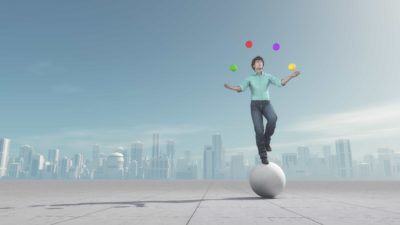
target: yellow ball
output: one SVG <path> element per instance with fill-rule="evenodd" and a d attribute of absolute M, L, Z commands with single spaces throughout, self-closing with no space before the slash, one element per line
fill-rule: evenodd
<path fill-rule="evenodd" d="M 296 64 L 291 63 L 291 64 L 288 65 L 288 69 L 291 71 L 295 71 L 296 69 Z"/>

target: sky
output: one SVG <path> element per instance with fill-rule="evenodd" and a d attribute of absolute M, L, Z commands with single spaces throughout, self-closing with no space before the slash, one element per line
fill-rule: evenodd
<path fill-rule="evenodd" d="M 298 1 L 177 1 L 104 1 L 100 0 L 68 1 L 13 1 L 5 0 L 0 2 L 0 137 L 11 138 L 11 155 L 16 155 L 22 145 L 29 144 L 38 152 L 47 153 L 48 149 L 59 148 L 66 156 L 80 151 L 89 157 L 94 144 L 99 144 L 103 152 L 111 152 L 119 146 L 127 148 L 136 141 L 142 141 L 146 150 L 150 152 L 152 133 L 159 132 L 161 151 L 166 150 L 166 139 L 175 140 L 177 155 L 190 150 L 194 156 L 201 156 L 205 145 L 211 144 L 211 135 L 221 133 L 224 148 L 227 155 L 242 153 L 250 157 L 257 154 L 254 130 L 250 114 L 250 91 L 239 93 L 225 89 L 222 84 L 238 85 L 253 72 L 250 66 L 251 59 L 259 54 L 265 59 L 264 71 L 280 78 L 290 75 L 287 64 L 294 63 L 302 74 L 281 88 L 270 87 L 271 102 L 278 116 L 277 126 L 272 141 L 273 155 L 285 152 L 295 152 L 298 146 L 306 145 L 314 152 L 320 152 L 323 145 L 331 145 L 334 152 L 334 141 L 339 138 L 350 138 L 353 154 L 357 157 L 376 152 L 377 148 L 385 147 L 400 151 L 400 92 L 396 90 L 400 80 L 397 70 L 400 58 L 399 2 L 394 0 L 382 1 L 318 1 L 314 0 Z M 280 43 L 281 49 L 275 53 L 271 47 L 274 42 Z M 238 72 L 229 71 L 230 64 L 238 64 Z M 249 49 L 243 44 L 249 39 L 255 44 Z"/>

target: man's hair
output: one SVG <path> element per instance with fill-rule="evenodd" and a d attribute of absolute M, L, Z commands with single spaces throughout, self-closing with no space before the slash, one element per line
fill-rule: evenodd
<path fill-rule="evenodd" d="M 260 56 L 256 56 L 256 57 L 252 59 L 251 66 L 254 71 L 254 68 L 255 70 L 254 65 L 257 60 L 261 60 L 263 64 L 264 67 L 264 61 L 262 57 Z"/>

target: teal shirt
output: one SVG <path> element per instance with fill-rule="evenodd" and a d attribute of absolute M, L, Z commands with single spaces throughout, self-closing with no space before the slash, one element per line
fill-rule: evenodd
<path fill-rule="evenodd" d="M 278 87 L 282 87 L 281 81 L 282 80 L 272 75 L 262 72 L 262 74 L 261 75 L 253 74 L 248 77 L 239 85 L 241 89 L 240 93 L 241 92 L 245 91 L 248 87 L 250 87 L 251 93 L 251 100 L 270 100 L 269 92 L 269 88 L 270 84 L 272 84 Z"/>

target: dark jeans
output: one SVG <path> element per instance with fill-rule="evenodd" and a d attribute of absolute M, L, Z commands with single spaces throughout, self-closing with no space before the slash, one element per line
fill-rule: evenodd
<path fill-rule="evenodd" d="M 271 137 L 273 134 L 276 126 L 277 116 L 269 100 L 252 100 L 250 106 L 251 104 L 251 114 L 255 132 L 256 142 L 258 150 L 260 157 L 267 157 L 266 146 L 270 144 Z M 263 116 L 267 119 L 267 123 L 265 129 L 264 133 Z"/>

